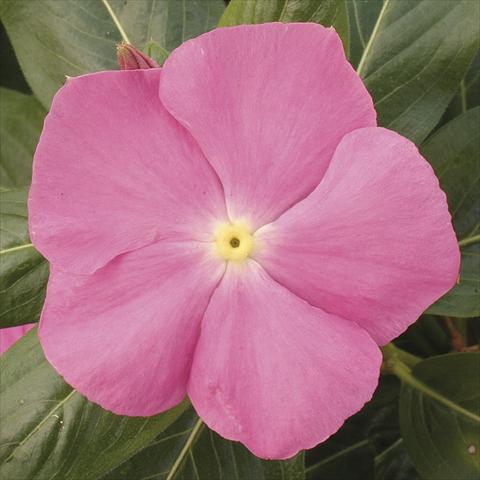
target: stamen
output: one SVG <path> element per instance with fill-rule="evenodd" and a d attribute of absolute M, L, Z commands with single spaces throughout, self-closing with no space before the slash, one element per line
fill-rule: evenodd
<path fill-rule="evenodd" d="M 238 238 L 234 237 L 230 240 L 230 245 L 234 248 L 238 248 L 240 245 L 240 240 Z"/>
<path fill-rule="evenodd" d="M 238 262 L 245 261 L 252 253 L 254 246 L 254 241 L 253 236 L 249 228 L 244 223 L 238 222 L 219 225 L 215 233 L 215 241 L 214 243 L 216 251 L 224 260 Z"/>

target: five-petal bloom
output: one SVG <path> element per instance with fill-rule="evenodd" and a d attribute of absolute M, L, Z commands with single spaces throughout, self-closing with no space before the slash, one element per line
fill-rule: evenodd
<path fill-rule="evenodd" d="M 68 382 L 93 401 L 118 414 L 149 416 L 174 406 L 188 394 L 201 419 L 224 437 L 242 442 L 254 453 L 265 458 L 287 458 L 326 439 L 369 400 L 377 385 L 381 355 L 378 347 L 403 332 L 429 305 L 453 286 L 458 275 L 459 253 L 446 202 L 433 171 L 410 141 L 391 131 L 376 127 L 376 115 L 370 96 L 345 57 L 338 34 L 317 24 L 273 24 L 217 29 L 179 46 L 161 69 L 102 72 L 70 79 L 56 95 L 36 152 L 29 204 L 31 236 L 35 245 L 51 262 L 51 275 L 39 335 L 47 358 Z"/>

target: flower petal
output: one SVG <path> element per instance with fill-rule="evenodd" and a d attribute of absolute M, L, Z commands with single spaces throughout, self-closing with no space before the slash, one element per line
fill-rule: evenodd
<path fill-rule="evenodd" d="M 366 332 L 354 323 L 324 312 L 307 304 L 277 283 L 255 262 L 251 261 L 240 271 L 236 271 L 234 266 L 229 266 L 207 309 L 194 358 L 188 392 L 195 409 L 208 426 L 226 438 L 241 441 L 257 456 L 278 459 L 291 457 L 301 449 L 310 448 L 327 438 L 339 428 L 347 417 L 358 411 L 371 397 L 377 385 L 381 358 L 380 350 Z"/>
<path fill-rule="evenodd" d="M 220 182 L 189 133 L 174 120 L 163 107 L 157 95 L 161 69 L 137 71 L 110 71 L 69 79 L 55 97 L 35 155 L 33 178 L 29 202 L 31 236 L 34 244 L 57 268 L 78 273 L 91 273 L 119 254 L 150 244 L 161 238 L 176 237 L 200 239 L 210 238 L 214 221 L 226 218 L 225 204 Z"/>
<path fill-rule="evenodd" d="M 180 402 L 184 397 L 194 349 L 198 338 L 201 320 L 211 294 L 224 271 L 224 266 L 209 254 L 210 245 L 194 242 L 175 243 L 165 241 L 119 256 L 94 274 L 88 276 L 52 271 L 39 332 L 40 340 L 48 360 L 66 381 L 89 399 L 118 414 L 137 416 L 148 416 L 167 409 Z"/>
<path fill-rule="evenodd" d="M 419 153 L 414 144 L 394 132 L 381 128 L 365 128 L 348 134 L 342 141 L 322 182 L 309 197 L 293 207 L 275 222 L 258 230 L 256 237 L 258 247 L 255 257 L 275 279 L 312 304 L 334 314 L 353 320 L 366 329 L 379 344 L 384 344 L 397 336 L 416 320 L 425 309 L 455 284 L 459 269 L 459 251 L 446 200 L 432 169 Z"/>
<path fill-rule="evenodd" d="M 191 132 L 216 170 L 224 187 L 231 220 L 247 219 L 254 229 L 275 219 L 287 208 L 310 193 L 319 183 L 341 138 L 347 133 L 357 128 L 376 125 L 376 115 L 369 95 L 358 76 L 345 58 L 341 41 L 335 31 L 312 23 L 293 24 L 271 23 L 217 29 L 185 43 L 174 51 L 166 62 L 160 88 L 160 96 L 167 109 Z"/>

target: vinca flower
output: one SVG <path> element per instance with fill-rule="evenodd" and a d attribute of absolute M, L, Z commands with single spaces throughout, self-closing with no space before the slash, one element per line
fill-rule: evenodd
<path fill-rule="evenodd" d="M 445 197 L 431 168 L 410 140 L 377 125 L 374 104 L 364 85 L 346 58 L 337 32 L 317 24 L 270 24 L 217 29 L 185 43 L 171 53 L 163 68 L 100 72 L 69 79 L 54 98 L 35 156 L 29 204 L 31 240 L 52 264 L 39 335 L 46 357 L 67 382 L 92 401 L 117 414 L 146 417 L 167 410 L 188 396 L 202 421 L 225 438 L 240 441 L 259 457 L 285 459 L 328 438 L 370 399 L 378 383 L 382 346 L 400 334 L 431 304 L 454 285 L 459 271 L 459 253 Z"/>

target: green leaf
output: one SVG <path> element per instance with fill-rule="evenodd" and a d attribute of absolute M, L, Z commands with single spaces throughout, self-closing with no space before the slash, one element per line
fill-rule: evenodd
<path fill-rule="evenodd" d="M 150 443 L 157 435 L 175 421 L 189 404 L 185 402 L 163 414 L 146 418 L 117 416 L 88 401 L 64 382 L 48 363 L 38 342 L 35 328 L 6 352 L 0 359 L 2 375 L 2 389 L 0 443 L 0 478 L 21 480 L 34 478 L 39 479 L 63 478 L 88 480 L 97 478 L 123 462 Z"/>
<path fill-rule="evenodd" d="M 405 448 L 403 439 L 399 438 L 396 442 L 375 457 L 375 480 L 421 480 L 414 468 L 410 458 Z"/>
<path fill-rule="evenodd" d="M 119 20 L 132 43 L 141 47 L 147 52 L 149 42 L 153 41 L 162 51 L 160 58 L 156 57 L 158 50 L 149 50 L 156 59 L 163 63 L 162 54 L 169 52 L 188 39 L 195 37 L 215 27 L 224 11 L 225 7 L 223 0 L 148 0 L 139 1 L 108 0 L 114 13 Z"/>
<path fill-rule="evenodd" d="M 103 478 L 101 480 L 129 480 L 133 479 L 168 480 L 214 479 L 243 480 L 304 480 L 304 468 L 303 453 L 289 461 L 263 461 L 253 455 L 241 443 L 225 440 L 200 422 L 192 407 L 187 411 L 149 446 Z"/>
<path fill-rule="evenodd" d="M 478 373 L 480 369 L 480 353 L 459 353 L 433 357 L 418 363 L 411 372 L 406 372 L 401 376 L 404 381 L 400 397 L 400 426 L 405 445 L 414 464 L 422 477 L 432 480 L 454 479 L 459 480 L 469 480 L 480 477 L 480 390 L 478 386 Z"/>
<path fill-rule="evenodd" d="M 464 111 L 473 107 L 480 106 L 480 51 L 478 51 L 467 74 L 462 82 L 462 95 L 464 98 L 462 102 Z"/>
<path fill-rule="evenodd" d="M 0 266 L 0 328 L 29 323 L 38 320 L 44 300 L 49 269 L 47 261 L 38 253 L 30 242 L 27 221 L 27 188 L 0 193 Z"/>
<path fill-rule="evenodd" d="M 232 0 L 226 9 L 219 22 L 219 26 L 231 26 L 245 24 L 256 24 L 279 21 L 282 22 L 313 22 L 328 26 L 334 25 L 342 39 L 346 51 L 348 51 L 348 35 L 349 31 L 348 22 L 348 16 L 345 3 L 345 0 L 271 0 L 267 1 L 245 0 Z"/>
<path fill-rule="evenodd" d="M 307 476 L 307 480 L 341 480 L 345 479 L 352 480 L 362 480 L 373 477 L 373 460 L 372 451 L 368 438 L 354 442 L 347 446 L 341 447 L 334 453 L 331 454 L 311 465 L 306 470 Z"/>
<path fill-rule="evenodd" d="M 347 58 L 351 57 L 350 56 L 350 31 L 349 18 L 346 0 L 338 2 L 335 17 L 332 22 L 332 25 L 335 29 L 339 35 L 342 41 Z M 320 23 L 324 22 L 317 22 Z"/>
<path fill-rule="evenodd" d="M 460 95 L 461 99 L 462 111 L 463 113 L 470 109 L 480 105 L 480 51 L 477 51 L 477 54 L 474 59 L 467 74 L 461 84 Z"/>
<path fill-rule="evenodd" d="M 143 49 L 144 53 L 156 61 L 161 67 L 165 61 L 168 57 L 169 53 L 166 49 L 153 40 L 149 40 L 145 45 Z"/>
<path fill-rule="evenodd" d="M 447 353 L 452 350 L 451 338 L 445 327 L 443 320 L 433 315 L 427 315 L 423 315 L 395 340 L 395 345 L 417 356 L 426 357 Z"/>
<path fill-rule="evenodd" d="M 313 449 L 306 452 L 306 464 L 307 480 L 364 480 L 373 478 L 374 468 L 374 455 L 384 450 L 400 437 L 398 422 L 398 398 L 400 382 L 393 376 L 382 376 L 372 399 L 356 414 L 348 419 L 339 431 Z"/>
<path fill-rule="evenodd" d="M 49 0 L 0 0 L 0 17 L 5 26 L 20 64 L 33 91 L 44 106 L 48 108 L 54 94 L 62 85 L 66 75 L 73 76 L 106 69 L 117 69 L 115 47 L 124 38 L 142 49 L 151 39 L 165 49 L 170 50 L 186 39 L 197 35 L 214 26 L 224 9 L 223 0 L 170 0 L 166 1 L 152 0 L 71 0 L 67 1 Z"/>
<path fill-rule="evenodd" d="M 28 94 L 32 93 L 21 70 L 10 42 L 8 36 L 2 23 L 0 21 L 0 43 L 1 47 L 0 64 L 0 72 L 2 72 L 0 79 L 0 86 L 22 92 Z"/>
<path fill-rule="evenodd" d="M 419 143 L 425 139 L 439 121 L 466 73 L 478 47 L 480 35 L 478 24 L 480 3 L 468 0 L 405 0 L 401 1 L 385 0 L 364 50 L 357 69 L 374 99 L 380 125 L 394 130 Z"/>
<path fill-rule="evenodd" d="M 435 133 L 421 148 L 422 153 L 431 163 L 439 179 L 442 189 L 446 192 L 455 230 L 461 246 L 462 260 L 460 276 L 460 283 L 431 307 L 428 312 L 433 314 L 460 317 L 471 317 L 480 315 L 480 218 L 478 214 L 480 210 L 480 198 L 477 193 L 480 189 L 480 180 L 478 167 L 480 158 L 480 107 L 476 107 L 451 121 Z"/>
<path fill-rule="evenodd" d="M 0 118 L 0 136 L 1 140 L 0 161 L 0 191 L 26 186 L 30 184 L 33 154 L 42 128 L 46 111 L 33 96 L 0 87 L 0 103 L 2 110 Z"/>
<path fill-rule="evenodd" d="M 460 88 L 450 104 L 442 119 L 441 126 L 451 120 L 460 115 L 468 110 L 480 105 L 480 51 L 478 51 L 465 77 L 460 84 Z"/>
<path fill-rule="evenodd" d="M 357 67 L 364 50 L 367 44 L 369 38 L 373 30 L 383 4 L 383 0 L 349 0 L 347 3 L 348 12 L 350 20 L 350 61 L 354 67 Z"/>

